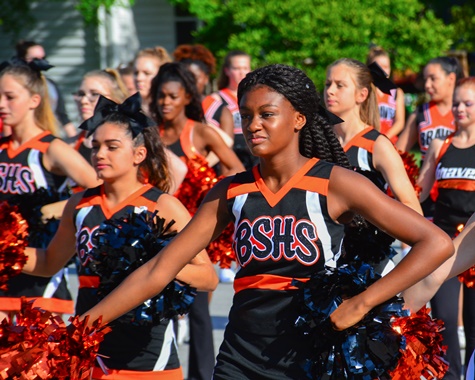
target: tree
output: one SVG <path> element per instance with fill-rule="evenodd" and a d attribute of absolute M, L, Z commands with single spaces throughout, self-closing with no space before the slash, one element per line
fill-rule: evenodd
<path fill-rule="evenodd" d="M 348 0 L 344 1 L 300 0 L 271 1 L 263 0 L 169 0 L 173 3 L 185 7 L 205 23 L 204 27 L 196 32 L 196 40 L 206 45 L 221 59 L 229 49 L 241 49 L 252 55 L 254 67 L 272 63 L 286 63 L 302 68 L 312 77 L 320 88 L 324 81 L 326 67 L 335 60 L 342 57 L 350 57 L 364 61 L 370 45 L 377 44 L 389 51 L 393 59 L 393 66 L 398 70 L 412 69 L 416 71 L 430 59 L 441 54 L 451 46 L 452 27 L 446 25 L 417 0 Z"/>
<path fill-rule="evenodd" d="M 455 46 L 460 49 L 464 49 L 471 52 L 475 51 L 475 0 L 468 0 L 465 4 L 458 6 L 453 6 L 451 10 L 454 30 L 454 34 Z"/>
<path fill-rule="evenodd" d="M 31 12 L 31 7 L 33 3 L 38 2 L 35 0 L 13 0 L 15 1 L 2 0 L 2 4 L 0 7 L 0 27 L 4 34 L 11 35 L 14 41 L 22 30 L 32 27 L 35 23 L 35 19 Z M 107 12 L 109 11 L 113 5 L 133 5 L 136 0 L 75 0 L 76 4 L 76 8 L 82 15 L 86 25 L 97 25 L 98 21 L 98 9 L 103 6 Z M 54 0 L 58 2 L 63 0 Z"/>

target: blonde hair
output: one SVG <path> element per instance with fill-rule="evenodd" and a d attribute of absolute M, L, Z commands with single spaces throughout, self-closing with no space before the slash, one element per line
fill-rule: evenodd
<path fill-rule="evenodd" d="M 16 81 L 22 85 L 32 95 L 39 95 L 41 99 L 38 106 L 34 111 L 34 120 L 36 125 L 41 129 L 49 132 L 56 136 L 59 136 L 59 128 L 49 100 L 48 87 L 45 76 L 40 72 L 33 69 L 26 65 L 16 66 L 18 65 L 12 65 L 7 67 L 0 73 L 0 77 L 7 75 L 14 77 Z"/>
<path fill-rule="evenodd" d="M 161 46 L 156 46 L 152 48 L 147 48 L 140 50 L 137 54 L 135 58 L 136 59 L 140 57 L 149 57 L 158 59 L 160 63 L 159 62 L 160 66 L 164 64 L 165 63 L 172 62 L 172 60 L 169 54 L 165 48 Z"/>
<path fill-rule="evenodd" d="M 100 78 L 106 80 L 104 81 L 108 84 L 110 95 L 107 97 L 111 100 L 117 103 L 121 103 L 129 96 L 128 91 L 119 73 L 116 69 L 111 68 L 107 68 L 103 70 L 94 70 L 89 72 L 84 75 L 83 79 L 88 78 Z"/>
<path fill-rule="evenodd" d="M 376 88 L 373 83 L 373 79 L 369 68 L 361 62 L 353 59 L 343 58 L 336 61 L 329 66 L 327 70 L 328 70 L 339 65 L 344 65 L 351 69 L 356 87 L 359 89 L 366 88 L 368 89 L 368 95 L 364 102 L 360 105 L 360 119 L 367 124 L 379 131 L 380 129 L 380 120 L 379 111 L 376 93 Z"/>

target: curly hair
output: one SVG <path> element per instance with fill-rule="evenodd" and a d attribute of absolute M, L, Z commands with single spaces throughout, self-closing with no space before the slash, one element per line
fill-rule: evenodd
<path fill-rule="evenodd" d="M 184 44 L 178 46 L 173 53 L 174 60 L 178 62 L 182 62 L 188 65 L 193 64 L 197 65 L 205 74 L 209 76 L 215 73 L 216 67 L 216 60 L 210 50 L 203 45 L 198 44 L 192 45 L 188 44 Z"/>
<path fill-rule="evenodd" d="M 162 85 L 169 82 L 177 82 L 181 84 L 185 91 L 190 97 L 190 103 L 185 106 L 185 113 L 188 118 L 195 121 L 202 122 L 204 118 L 201 102 L 201 98 L 196 86 L 196 80 L 193 74 L 189 71 L 184 63 L 178 62 L 173 62 L 171 63 L 167 63 L 161 66 L 159 73 L 153 78 L 150 91 L 151 95 L 150 111 L 153 119 L 157 122 L 158 125 L 161 125 L 163 121 L 159 111 L 158 104 L 159 95 Z"/>
<path fill-rule="evenodd" d="M 290 66 L 279 64 L 274 64 L 257 69 L 249 73 L 240 83 L 238 87 L 238 104 L 246 93 L 259 86 L 266 86 L 282 95 L 290 102 L 294 109 L 304 115 L 307 121 L 299 136 L 299 150 L 302 155 L 309 158 L 315 157 L 349 168 L 349 162 L 333 130 L 332 126 L 322 112 L 321 99 L 311 79 L 301 70 Z"/>
<path fill-rule="evenodd" d="M 116 111 L 105 116 L 101 124 L 109 123 L 117 125 L 126 130 L 127 135 L 130 135 L 134 147 L 143 146 L 147 149 L 146 159 L 139 164 L 138 179 L 144 183 L 149 183 L 165 192 L 169 191 L 170 185 L 170 175 L 165 150 L 158 132 L 158 128 L 154 127 L 145 127 L 134 139 L 133 136 L 129 117 Z"/>

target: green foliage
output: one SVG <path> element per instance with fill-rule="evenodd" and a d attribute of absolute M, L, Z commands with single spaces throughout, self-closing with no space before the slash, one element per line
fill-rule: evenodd
<path fill-rule="evenodd" d="M 113 5 L 121 5 L 125 6 L 129 4 L 129 5 L 133 5 L 135 2 L 135 0 L 76 0 L 77 2 L 76 8 L 82 15 L 86 25 L 96 25 L 99 23 L 98 16 L 98 10 L 102 5 L 108 13 Z"/>
<path fill-rule="evenodd" d="M 468 0 L 463 6 L 453 6 L 451 10 L 453 21 L 455 47 L 459 49 L 464 49 L 468 51 L 475 51 L 475 0 Z"/>
<path fill-rule="evenodd" d="M 312 77 L 320 88 L 324 81 L 326 67 L 335 60 L 342 57 L 349 57 L 365 61 L 369 46 L 375 44 L 382 46 L 391 53 L 394 68 L 402 70 L 407 69 L 419 70 L 429 59 L 441 54 L 451 46 L 452 27 L 446 25 L 417 0 L 348 0 L 344 1 L 300 0 L 273 1 L 261 0 L 169 0 L 173 3 L 187 6 L 189 10 L 204 22 L 205 26 L 195 33 L 196 41 L 205 44 L 221 59 L 229 49 L 241 49 L 252 55 L 254 67 L 272 63 L 285 63 L 302 68 Z"/>

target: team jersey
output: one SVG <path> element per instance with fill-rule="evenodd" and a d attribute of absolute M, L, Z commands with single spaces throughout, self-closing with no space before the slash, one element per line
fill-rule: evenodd
<path fill-rule="evenodd" d="M 395 98 L 396 91 L 393 96 L 393 94 L 388 94 L 377 91 L 377 97 L 380 119 L 380 132 L 386 136 L 388 132 L 392 127 L 396 113 L 396 96 Z M 397 135 L 390 139 L 394 144 L 397 140 Z"/>
<path fill-rule="evenodd" d="M 47 188 L 57 192 L 61 191 L 64 186 L 66 181 L 66 177 L 53 174 L 46 169 L 43 164 L 43 156 L 47 150 L 51 142 L 56 138 L 50 132 L 45 131 L 26 142 L 16 149 L 12 148 L 12 141 L 10 137 L 0 138 L 0 200 L 7 200 L 14 196 L 19 194 L 32 193 L 41 188 Z"/>
<path fill-rule="evenodd" d="M 372 127 L 368 127 L 356 135 L 348 142 L 344 148 L 344 150 L 349 160 L 351 166 L 358 172 L 369 178 L 375 185 L 383 191 L 385 191 L 387 184 L 382 174 L 375 169 L 373 162 L 373 151 L 376 140 L 381 134 Z"/>
<path fill-rule="evenodd" d="M 465 149 L 456 148 L 452 143 L 452 136 L 449 136 L 444 142 L 440 151 L 436 167 L 435 177 L 437 181 L 438 190 L 439 194 L 435 206 L 434 223 L 441 228 L 447 233 L 453 237 L 457 232 L 457 226 L 465 224 L 470 217 L 475 211 L 475 145 Z"/>
<path fill-rule="evenodd" d="M 296 288 L 291 285 L 292 278 L 307 279 L 314 273 L 323 269 L 325 265 L 334 267 L 340 253 L 343 236 L 343 226 L 332 220 L 328 213 L 327 201 L 329 178 L 333 165 L 315 158 L 308 161 L 276 194 L 271 192 L 260 175 L 258 167 L 235 176 L 227 191 L 228 209 L 235 226 L 234 247 L 239 266 L 234 282 L 235 294 L 223 343 L 220 352 L 214 378 L 242 378 L 257 379 L 304 378 L 300 361 L 308 355 L 309 346 L 301 340 L 296 345 L 294 324 L 300 311 Z M 233 363 L 248 364 L 250 368 L 235 372 Z"/>
<path fill-rule="evenodd" d="M 47 189 L 54 193 L 60 193 L 66 185 L 66 177 L 53 174 L 46 169 L 43 164 L 43 157 L 51 142 L 56 138 L 49 132 L 45 131 L 26 142 L 16 149 L 12 148 L 12 141 L 10 137 L 0 138 L 0 200 L 20 202 L 22 196 L 33 196 L 41 189 Z M 65 279 L 66 268 L 61 270 L 51 278 L 40 277 L 23 274 L 14 277 L 8 281 L 9 290 L 5 292 L 0 292 L 0 310 L 19 310 L 21 297 L 25 297 L 29 300 L 35 299 L 34 306 L 42 308 L 52 312 L 74 314 L 74 304 Z M 38 246 L 30 239 L 30 246 L 45 248 Z M 38 202 L 47 197 L 38 195 Z M 39 238 L 34 241 L 38 242 L 44 240 Z M 27 220 L 30 216 L 24 215 Z M 29 198 L 28 202 L 33 201 Z"/>
<path fill-rule="evenodd" d="M 91 251 L 94 246 L 94 237 L 102 223 L 107 219 L 114 219 L 125 217 L 133 212 L 139 213 L 143 211 L 154 212 L 157 200 L 164 192 L 150 185 L 145 185 L 111 210 L 107 208 L 104 201 L 104 195 L 102 186 L 86 190 L 78 204 L 74 213 L 74 224 L 76 229 L 77 255 L 80 262 L 79 271 L 79 291 L 77 303 L 77 314 L 83 314 L 100 301 L 97 295 L 97 290 L 101 279 L 92 273 L 88 267 L 88 263 L 91 259 Z M 134 324 L 122 317 L 111 323 L 112 331 L 106 335 L 100 346 L 100 354 L 104 356 L 103 360 L 108 368 L 119 370 L 150 371 L 179 370 L 180 366 L 176 348 L 175 335 L 172 321 L 165 319 L 159 325 L 145 324 Z"/>
<path fill-rule="evenodd" d="M 453 113 L 448 111 L 446 115 L 441 115 L 435 102 L 429 102 L 418 107 L 416 111 L 416 123 L 419 139 L 419 143 L 422 159 L 424 159 L 430 144 L 434 138 L 443 138 L 456 131 L 456 127 L 454 123 Z"/>
<path fill-rule="evenodd" d="M 209 95 L 204 98 L 202 102 L 202 106 L 205 118 L 207 123 L 220 129 L 220 121 L 222 110 L 227 105 L 221 100 L 217 99 L 211 95 Z"/>

